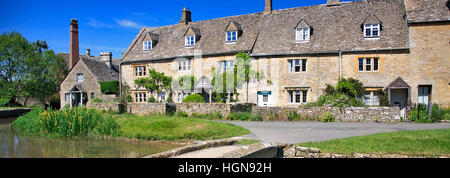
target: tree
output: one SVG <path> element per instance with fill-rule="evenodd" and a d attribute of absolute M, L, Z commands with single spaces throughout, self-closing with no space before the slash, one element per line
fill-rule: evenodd
<path fill-rule="evenodd" d="M 134 81 L 136 85 L 141 86 L 145 88 L 151 93 L 165 91 L 171 92 L 171 87 L 172 77 L 166 76 L 165 77 L 164 73 L 156 72 L 156 70 L 152 69 L 150 69 L 149 72 L 149 77 L 145 78 L 141 78 L 137 79 Z"/>
<path fill-rule="evenodd" d="M 6 98 L 10 98 L 9 104 L 18 104 L 15 102 L 17 97 L 22 96 L 27 98 L 32 97 L 37 98 L 43 102 L 48 99 L 48 97 L 57 92 L 60 83 L 67 72 L 65 69 L 66 64 L 63 58 L 55 54 L 52 50 L 48 50 L 48 44 L 44 41 L 28 42 L 21 34 L 14 32 L 10 32 L 8 33 L 3 33 L 0 37 L 0 97 Z"/>

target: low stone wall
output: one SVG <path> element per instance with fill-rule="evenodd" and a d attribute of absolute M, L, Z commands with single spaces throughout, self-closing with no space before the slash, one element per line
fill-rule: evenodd
<path fill-rule="evenodd" d="M 183 154 L 200 150 L 210 148 L 223 146 L 232 145 L 237 142 L 238 139 L 230 138 L 226 139 L 224 139 L 205 141 L 195 141 L 191 144 L 186 146 L 163 152 L 143 157 L 146 158 L 168 158 L 177 156 Z"/>
<path fill-rule="evenodd" d="M 126 109 L 127 113 L 141 115 L 161 114 L 165 114 L 166 112 L 166 107 L 167 109 L 166 103 L 127 103 Z"/>
<path fill-rule="evenodd" d="M 109 110 L 118 111 L 119 111 L 120 107 L 118 103 L 98 103 L 88 102 L 86 105 L 87 108 L 91 108 L 93 109 L 109 111 Z"/>
<path fill-rule="evenodd" d="M 284 149 L 283 157 L 286 158 L 424 158 L 424 157 L 402 154 L 365 154 L 361 153 L 345 154 L 327 153 L 323 153 L 317 148 L 312 148 L 297 146 L 286 146 Z M 446 156 L 436 156 L 434 157 L 429 157 L 432 158 L 449 158 Z"/>
<path fill-rule="evenodd" d="M 243 112 L 247 111 L 250 112 L 253 105 L 255 104 L 247 103 L 232 103 L 234 104 L 227 103 L 178 103 L 180 104 L 176 104 L 176 112 L 184 112 L 189 115 L 192 115 L 193 113 L 202 114 L 215 113 L 219 112 L 225 117 L 229 115 L 230 113 L 235 112 Z"/>
<path fill-rule="evenodd" d="M 400 122 L 400 109 L 396 107 L 350 107 L 342 108 L 342 112 L 338 107 L 312 107 L 308 108 L 304 107 L 268 107 L 252 106 L 252 115 L 261 115 L 264 120 L 275 121 L 287 121 L 290 119 L 288 117 L 290 112 L 296 112 L 300 116 L 300 120 L 309 120 L 314 121 L 321 117 L 324 113 L 329 112 L 335 117 L 335 121 L 346 122 Z"/>

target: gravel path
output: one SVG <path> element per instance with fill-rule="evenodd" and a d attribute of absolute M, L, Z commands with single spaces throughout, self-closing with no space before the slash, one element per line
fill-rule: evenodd
<path fill-rule="evenodd" d="M 368 135 L 377 133 L 398 131 L 407 130 L 418 130 L 437 129 L 450 128 L 450 123 L 421 124 L 415 123 L 368 123 L 360 122 L 356 123 L 340 122 L 327 123 L 315 122 L 261 122 L 239 121 L 219 121 L 221 122 L 230 123 L 244 127 L 250 130 L 251 134 L 244 136 L 244 138 L 261 140 L 264 141 L 269 141 L 275 143 L 287 143 L 291 144 L 315 141 L 323 141 L 332 139 L 336 139 L 348 137 Z"/>

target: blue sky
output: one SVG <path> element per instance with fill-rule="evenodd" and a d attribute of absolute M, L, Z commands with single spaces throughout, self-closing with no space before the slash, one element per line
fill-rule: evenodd
<path fill-rule="evenodd" d="M 111 0 L 0 0 L 0 32 L 17 31 L 26 37 L 29 41 L 42 40 L 47 41 L 49 47 L 57 52 L 69 52 L 69 25 L 71 17 L 79 20 L 79 30 L 80 54 L 85 54 L 85 49 L 90 48 L 92 55 L 98 56 L 100 52 L 109 51 L 113 53 L 114 58 L 120 58 L 122 52 L 124 52 L 139 31 L 142 26 L 152 27 L 175 24 L 180 20 L 182 7 L 189 7 L 192 12 L 192 20 L 197 21 L 229 16 L 260 12 L 264 10 L 264 0 L 184 0 Z M 321 4 L 325 4 L 327 0 L 273 0 L 273 9 L 281 9 Z"/>

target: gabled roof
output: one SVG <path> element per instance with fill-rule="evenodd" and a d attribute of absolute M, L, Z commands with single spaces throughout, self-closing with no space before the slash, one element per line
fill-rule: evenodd
<path fill-rule="evenodd" d="M 412 88 L 400 77 L 396 79 L 396 80 L 389 84 L 387 88 Z"/>
<path fill-rule="evenodd" d="M 310 28 L 311 26 L 305 21 L 307 20 L 301 19 L 295 27 L 296 28 Z"/>
<path fill-rule="evenodd" d="M 365 20 L 364 20 L 363 24 L 380 24 L 381 22 L 376 16 L 375 14 L 369 14 Z"/>
<path fill-rule="evenodd" d="M 240 24 L 236 22 L 232 21 L 230 21 L 230 22 L 226 28 L 225 31 L 237 31 L 242 32 L 242 28 Z"/>
<path fill-rule="evenodd" d="M 404 0 L 407 13 L 407 18 L 409 23 L 431 22 L 450 21 L 450 12 L 449 7 L 447 7 L 448 0 Z"/>
<path fill-rule="evenodd" d="M 271 14 L 258 13 L 227 17 L 189 23 L 189 27 L 194 27 L 201 30 L 202 39 L 193 48 L 184 48 L 184 29 L 177 25 L 150 28 L 144 27 L 123 54 L 122 62 L 131 62 L 151 60 L 169 59 L 179 57 L 193 56 L 194 49 L 202 49 L 203 55 L 234 54 L 242 51 L 254 56 L 277 55 L 284 55 L 317 52 L 364 50 L 397 49 L 403 49 L 408 48 L 408 27 L 404 17 L 406 11 L 402 0 L 367 0 L 363 1 L 344 2 L 337 6 L 319 5 L 278 10 L 274 10 Z M 370 14 L 377 14 L 377 18 L 382 21 L 385 29 L 378 40 L 366 40 L 360 26 Z M 295 27 L 301 19 L 306 19 L 309 25 L 314 27 L 314 33 L 308 43 L 295 43 Z M 221 32 L 229 26 L 230 22 L 237 22 L 245 32 L 239 39 L 237 43 L 227 44 Z M 135 45 L 142 41 L 142 33 L 153 32 L 160 34 L 160 42 L 151 52 L 143 53 L 141 47 Z"/>
<path fill-rule="evenodd" d="M 111 68 L 103 62 L 102 61 L 88 58 L 81 58 L 81 60 L 85 63 L 88 68 L 96 77 L 98 81 L 110 81 L 119 80 L 119 75 L 118 68 Z"/>
<path fill-rule="evenodd" d="M 154 42 L 159 40 L 159 35 L 156 34 L 151 32 L 149 32 L 147 33 L 145 38 L 149 39 L 149 40 Z"/>

